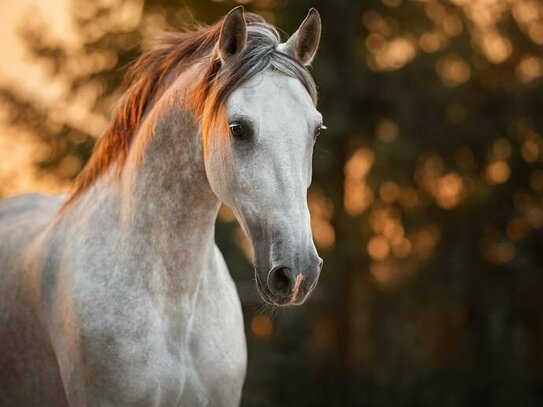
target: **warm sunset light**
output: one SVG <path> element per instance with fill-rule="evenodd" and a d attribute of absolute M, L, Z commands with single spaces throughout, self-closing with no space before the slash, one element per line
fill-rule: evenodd
<path fill-rule="evenodd" d="M 0 405 L 62 407 L 68 395 L 88 395 L 69 404 L 154 405 L 280 406 L 451 407 L 543 406 L 543 18 L 543 0 L 385 0 L 363 1 L 299 0 L 5 0 L 0 5 L 0 310 L 0 377 Z"/>

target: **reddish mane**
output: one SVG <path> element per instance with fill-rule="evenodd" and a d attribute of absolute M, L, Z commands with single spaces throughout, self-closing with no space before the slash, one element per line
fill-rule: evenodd
<path fill-rule="evenodd" d="M 167 33 L 149 50 L 142 54 L 129 70 L 124 81 L 128 88 L 109 125 L 94 147 L 93 153 L 87 164 L 78 177 L 75 188 L 66 205 L 72 202 L 100 176 L 113 165 L 117 164 L 117 170 L 121 169 L 127 157 L 131 143 L 142 121 L 143 116 L 150 104 L 159 99 L 167 87 L 164 86 L 165 78 L 169 73 L 176 72 L 180 73 L 190 65 L 210 55 L 219 37 L 221 21 L 210 27 L 198 27 L 195 31 L 172 33 Z"/>

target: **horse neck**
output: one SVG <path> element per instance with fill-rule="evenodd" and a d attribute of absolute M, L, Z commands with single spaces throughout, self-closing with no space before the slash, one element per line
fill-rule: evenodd
<path fill-rule="evenodd" d="M 121 221 L 120 234 L 123 244 L 123 250 L 139 258 L 145 253 L 153 269 L 144 271 L 158 274 L 176 287 L 191 290 L 197 285 L 214 249 L 214 225 L 220 203 L 210 188 L 205 172 L 200 127 L 193 122 L 192 114 L 184 109 L 181 96 L 173 89 L 165 94 L 151 110 L 143 123 L 131 149 L 121 181 L 120 217 Z"/>

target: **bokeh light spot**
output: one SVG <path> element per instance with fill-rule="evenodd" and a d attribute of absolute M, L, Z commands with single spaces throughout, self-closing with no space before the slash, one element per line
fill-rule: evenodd
<path fill-rule="evenodd" d="M 262 314 L 255 314 L 251 319 L 250 325 L 252 333 L 256 336 L 263 339 L 269 339 L 273 332 L 273 323 L 269 316 Z"/>
<path fill-rule="evenodd" d="M 471 69 L 467 63 L 459 56 L 455 54 L 450 54 L 440 59 L 436 62 L 436 70 L 442 81 L 447 86 L 452 87 L 460 85 L 469 80 L 471 76 Z"/>
<path fill-rule="evenodd" d="M 509 179 L 510 175 L 510 168 L 506 161 L 496 161 L 491 163 L 487 166 L 486 173 L 486 177 L 489 183 L 494 184 L 500 184 L 505 182 Z"/>
<path fill-rule="evenodd" d="M 398 136 L 399 132 L 398 126 L 393 120 L 389 119 L 383 119 L 379 121 L 376 127 L 376 135 L 380 140 L 385 142 L 389 142 L 393 140 Z"/>
<path fill-rule="evenodd" d="M 382 184 L 379 189 L 379 195 L 382 200 L 387 203 L 392 203 L 398 199 L 400 192 L 399 185 L 394 182 L 390 181 Z"/>
<path fill-rule="evenodd" d="M 390 249 L 389 245 L 385 239 L 381 237 L 374 237 L 370 239 L 367 247 L 369 255 L 376 260 L 383 260 L 388 256 Z"/>

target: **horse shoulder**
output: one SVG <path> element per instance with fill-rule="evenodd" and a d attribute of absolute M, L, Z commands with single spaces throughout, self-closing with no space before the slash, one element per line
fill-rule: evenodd
<path fill-rule="evenodd" d="M 164 360 L 159 334 L 161 330 L 160 314 L 144 292 L 127 283 L 123 277 L 124 269 L 117 250 L 118 229 L 107 213 L 92 210 L 85 213 L 70 213 L 49 237 L 44 255 L 42 277 L 43 307 L 62 375 L 68 398 L 73 405 L 139 405 L 144 406 L 155 405 L 161 394 L 159 361 Z M 94 377 L 92 383 L 87 382 L 86 375 Z M 77 222 L 73 221 L 72 217 L 77 217 Z"/>

